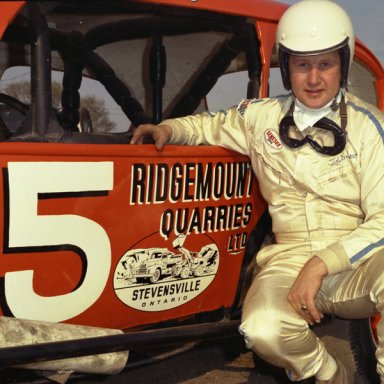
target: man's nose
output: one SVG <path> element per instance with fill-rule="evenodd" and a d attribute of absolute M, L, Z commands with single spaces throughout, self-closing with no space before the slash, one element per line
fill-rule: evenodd
<path fill-rule="evenodd" d="M 320 72 L 318 68 L 316 67 L 314 67 L 310 69 L 308 73 L 308 82 L 311 84 L 316 84 L 319 82 L 320 78 Z"/>

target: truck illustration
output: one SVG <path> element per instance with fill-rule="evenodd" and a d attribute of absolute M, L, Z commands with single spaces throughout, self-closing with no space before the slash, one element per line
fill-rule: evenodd
<path fill-rule="evenodd" d="M 175 278 L 187 278 L 190 276 L 201 276 L 205 274 L 213 272 L 217 270 L 218 252 L 217 247 L 213 244 L 209 245 L 203 246 L 199 252 L 193 252 L 181 247 L 179 248 L 180 254 L 173 253 L 166 249 L 157 249 L 152 251 L 147 259 L 142 261 L 135 273 L 136 281 L 141 282 L 147 281 L 154 283 L 158 281 L 165 276 L 171 276 Z"/>
<path fill-rule="evenodd" d="M 213 272 L 217 270 L 218 254 L 217 247 L 213 244 L 203 246 L 199 252 L 190 252 L 184 248 L 180 248 L 180 250 L 183 254 L 188 253 L 186 260 L 180 271 L 180 278 L 186 278 L 190 276 L 201 276 L 205 274 Z"/>
<path fill-rule="evenodd" d="M 183 265 L 183 259 L 182 255 L 177 255 L 164 248 L 155 248 L 147 250 L 148 254 L 147 258 L 141 261 L 138 267 L 134 273 L 137 282 L 148 282 L 155 283 L 165 276 L 177 276 L 180 274 L 182 263 Z"/>
<path fill-rule="evenodd" d="M 138 283 L 155 283 L 162 279 L 169 277 L 186 279 L 191 276 L 201 276 L 205 274 L 214 273 L 217 271 L 219 254 L 216 244 L 204 245 L 199 251 L 191 251 L 181 246 L 175 247 L 176 252 L 173 252 L 166 248 L 157 248 L 137 249 L 129 251 L 122 259 L 117 277 L 120 280 L 124 280 L 128 285 Z"/>

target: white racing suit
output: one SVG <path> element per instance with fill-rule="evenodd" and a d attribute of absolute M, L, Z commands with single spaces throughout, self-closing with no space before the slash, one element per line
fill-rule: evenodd
<path fill-rule="evenodd" d="M 195 145 L 203 144 L 223 146 L 249 156 L 263 195 L 268 204 L 275 238 L 274 244 L 266 246 L 256 255 L 260 271 L 253 282 L 245 300 L 240 331 L 245 337 L 246 344 L 265 360 L 277 366 L 284 367 L 291 379 L 295 381 L 314 376 L 329 356 L 322 343 L 286 300 L 288 292 L 305 262 L 315 254 L 326 263 L 329 274 L 324 280 L 317 298 L 317 307 L 324 313 L 332 313 L 345 318 L 364 318 L 379 312 L 383 315 L 384 295 L 384 115 L 377 109 L 346 92 L 347 113 L 348 118 L 346 147 L 343 152 L 335 156 L 321 155 L 308 144 L 296 149 L 289 148 L 283 144 L 278 132 L 279 123 L 288 110 L 292 102 L 292 96 L 280 98 L 244 100 L 236 107 L 214 114 L 207 113 L 162 121 L 173 129 L 172 143 Z M 384 321 L 380 321 L 378 326 L 379 346 L 377 351 L 378 371 L 384 384 Z M 310 134 L 319 142 L 330 145 L 332 133 L 315 128 L 306 128 L 303 133 Z M 329 113 L 327 117 L 340 125 L 339 111 Z"/>

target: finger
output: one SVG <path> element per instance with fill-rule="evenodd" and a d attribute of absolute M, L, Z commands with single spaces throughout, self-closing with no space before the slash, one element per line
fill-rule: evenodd
<path fill-rule="evenodd" d="M 288 296 L 288 300 L 294 308 L 299 315 L 308 323 L 311 325 L 313 325 L 315 321 L 309 309 L 309 305 L 307 303 L 308 301 L 311 302 L 306 296 L 307 295 L 300 295 L 296 294 L 291 291 Z"/>
<path fill-rule="evenodd" d="M 130 144 L 142 144 L 142 136 L 138 130 L 136 129 L 133 134 L 131 139 Z"/>
<path fill-rule="evenodd" d="M 144 136 L 150 132 L 150 130 L 148 126 L 146 125 L 140 125 L 134 130 L 131 141 L 132 144 L 136 144 L 138 143 L 142 144 Z"/>
<path fill-rule="evenodd" d="M 302 304 L 303 305 L 300 305 L 297 311 L 302 318 L 308 323 L 311 325 L 315 324 L 314 323 L 314 320 L 307 306 Z"/>
<path fill-rule="evenodd" d="M 143 136 L 132 136 L 130 143 L 131 144 L 143 144 Z"/>
<path fill-rule="evenodd" d="M 305 314 L 301 314 L 301 316 L 308 324 L 312 326 L 314 325 L 314 321 L 312 317 L 307 313 L 303 313 Z"/>
<path fill-rule="evenodd" d="M 317 308 L 313 309 L 308 311 L 310 315 L 316 323 L 320 323 L 322 319 L 324 316 L 321 312 L 317 310 Z"/>
<path fill-rule="evenodd" d="M 318 309 L 316 306 L 315 302 L 312 300 L 308 300 L 308 304 L 305 306 L 307 307 L 306 311 L 311 318 L 314 322 L 319 323 L 321 322 L 321 320 L 324 316 Z"/>
<path fill-rule="evenodd" d="M 160 135 L 161 136 L 156 137 L 155 140 L 155 146 L 157 150 L 161 150 L 167 142 L 167 141 L 164 137 Z"/>

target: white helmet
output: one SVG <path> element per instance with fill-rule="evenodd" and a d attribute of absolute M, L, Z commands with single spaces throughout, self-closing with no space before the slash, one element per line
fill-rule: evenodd
<path fill-rule="evenodd" d="M 337 4 L 329 0 L 301 0 L 288 8 L 281 18 L 278 24 L 276 34 L 276 46 L 278 54 L 283 83 L 286 89 L 291 89 L 289 76 L 288 61 L 289 54 L 298 55 L 314 55 L 328 52 L 336 50 L 340 50 L 342 71 L 341 86 L 346 88 L 349 68 L 353 60 L 355 39 L 352 24 L 350 19 L 346 12 Z"/>

